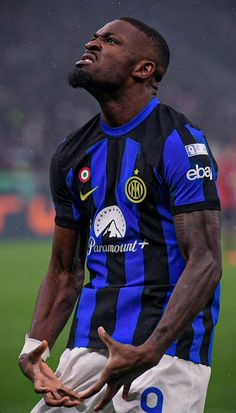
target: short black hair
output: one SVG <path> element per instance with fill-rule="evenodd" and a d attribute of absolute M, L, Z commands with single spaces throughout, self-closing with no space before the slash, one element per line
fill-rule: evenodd
<path fill-rule="evenodd" d="M 134 26 L 142 32 L 150 41 L 157 50 L 156 64 L 155 81 L 160 82 L 165 74 L 169 64 L 170 54 L 169 48 L 167 43 L 163 36 L 155 29 L 139 20 L 131 17 L 121 17 L 117 19 L 119 20 L 126 21 Z"/>

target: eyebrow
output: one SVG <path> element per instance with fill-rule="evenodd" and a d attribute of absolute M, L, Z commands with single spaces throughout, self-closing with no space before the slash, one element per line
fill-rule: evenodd
<path fill-rule="evenodd" d="M 105 37 L 103 38 L 108 37 L 112 35 L 117 36 L 115 33 L 110 32 L 106 32 L 106 33 L 99 35 L 98 33 L 94 33 L 93 37 L 97 38 L 100 37 Z"/>

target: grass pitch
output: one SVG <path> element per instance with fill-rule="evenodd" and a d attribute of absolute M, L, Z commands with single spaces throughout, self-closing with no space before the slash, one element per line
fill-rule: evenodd
<path fill-rule="evenodd" d="M 30 325 L 35 299 L 40 282 L 46 270 L 50 254 L 50 243 L 37 241 L 21 242 L 11 242 L 0 243 L 1 259 L 1 269 L 0 332 L 1 359 L 0 366 L 1 377 L 0 390 L 0 413 L 28 413 L 40 397 L 34 393 L 32 385 L 20 372 L 17 363 L 17 358 L 24 341 L 24 336 Z M 216 331 L 213 358 L 213 370 L 206 404 L 205 413 L 236 413 L 236 346 L 236 329 L 235 325 L 236 313 L 236 302 L 235 298 L 236 284 L 236 268 L 228 266 L 225 262 L 222 284 L 222 295 L 220 320 Z M 49 363 L 52 368 L 56 366 L 60 353 L 64 350 L 70 324 L 69 322 L 58 340 L 53 350 Z"/>

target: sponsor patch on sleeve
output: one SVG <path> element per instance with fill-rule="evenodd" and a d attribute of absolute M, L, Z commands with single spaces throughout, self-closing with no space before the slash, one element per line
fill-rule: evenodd
<path fill-rule="evenodd" d="M 198 155 L 208 155 L 207 149 L 205 144 L 203 143 L 194 143 L 196 144 L 186 145 L 185 146 L 185 147 L 188 157 L 190 157 Z"/>

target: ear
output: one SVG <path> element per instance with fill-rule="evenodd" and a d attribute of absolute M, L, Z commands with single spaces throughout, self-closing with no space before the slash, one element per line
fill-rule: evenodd
<path fill-rule="evenodd" d="M 154 62 L 150 60 L 142 60 L 138 63 L 136 64 L 131 74 L 134 78 L 140 79 L 140 80 L 149 78 L 150 77 L 153 75 L 156 69 L 156 66 Z"/>

